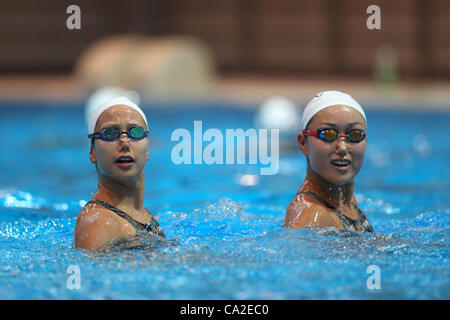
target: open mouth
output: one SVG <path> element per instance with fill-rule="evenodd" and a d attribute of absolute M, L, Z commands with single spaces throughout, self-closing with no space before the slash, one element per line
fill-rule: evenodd
<path fill-rule="evenodd" d="M 130 156 L 120 156 L 120 157 L 116 159 L 116 163 L 120 166 L 124 167 L 128 167 L 134 164 L 134 159 Z"/>
<path fill-rule="evenodd" d="M 351 161 L 350 160 L 342 159 L 335 159 L 337 160 L 332 160 L 331 163 L 334 166 L 338 169 L 341 170 L 348 169 L 351 163 Z"/>

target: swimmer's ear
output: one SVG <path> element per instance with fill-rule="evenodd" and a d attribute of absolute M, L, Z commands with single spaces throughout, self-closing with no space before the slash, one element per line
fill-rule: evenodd
<path fill-rule="evenodd" d="M 93 149 L 94 149 L 92 145 L 91 144 L 91 148 L 89 154 L 89 158 L 91 162 L 91 163 L 95 163 L 97 162 L 94 151 Z"/>
<path fill-rule="evenodd" d="M 306 146 L 306 140 L 304 135 L 300 133 L 297 137 L 298 144 L 301 151 L 305 156 L 308 156 L 308 152 Z"/>
<path fill-rule="evenodd" d="M 149 151 L 147 148 L 146 156 L 145 160 L 146 159 L 147 162 L 149 159 Z"/>

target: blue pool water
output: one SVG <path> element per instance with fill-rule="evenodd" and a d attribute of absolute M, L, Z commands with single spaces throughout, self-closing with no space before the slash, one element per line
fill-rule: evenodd
<path fill-rule="evenodd" d="M 73 233 L 77 214 L 96 189 L 96 173 L 88 158 L 88 143 L 82 106 L 22 105 L 1 103 L 0 108 L 0 127 L 2 131 L 2 149 L 0 177 L 0 299 L 450 299 L 449 237 L 450 217 L 450 170 L 449 112 L 407 112 L 384 109 L 368 109 L 368 144 L 364 165 L 356 181 L 356 194 L 360 205 L 377 232 L 373 234 L 350 233 L 329 229 L 318 231 L 281 229 L 286 207 L 305 177 L 305 160 L 296 148 L 280 152 L 280 169 L 277 175 L 258 176 L 259 168 L 253 165 L 174 165 L 169 154 L 175 143 L 170 140 L 172 130 L 179 128 L 193 129 L 193 120 L 203 120 L 203 128 L 252 128 L 255 111 L 218 105 L 213 108 L 177 106 L 145 108 L 151 129 L 150 160 L 146 168 L 146 191 L 145 206 L 156 215 L 167 237 L 178 241 L 159 242 L 144 238 L 136 249 L 120 249 L 97 253 L 73 249 Z M 72 289 L 68 284 L 70 265 L 80 269 L 80 289 Z M 369 289 L 366 282 L 374 276 L 371 265 L 379 267 L 381 289 Z"/>

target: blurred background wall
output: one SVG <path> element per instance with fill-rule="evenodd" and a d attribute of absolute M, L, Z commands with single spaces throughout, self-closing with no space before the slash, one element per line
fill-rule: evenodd
<path fill-rule="evenodd" d="M 141 34 L 149 36 L 184 34 L 194 36 L 208 44 L 214 54 L 219 72 L 226 75 L 244 73 L 273 76 L 294 76 L 318 77 L 330 75 L 363 78 L 373 77 L 377 51 L 381 45 L 387 45 L 394 49 L 397 56 L 399 75 L 404 79 L 417 80 L 450 79 L 450 0 L 384 0 L 380 1 L 352 0 L 210 0 L 120 1 L 116 0 L 36 1 L 17 0 L 0 2 L 0 74 L 71 73 L 78 58 L 91 44 L 102 37 L 114 34 Z M 74 3 L 81 8 L 81 30 L 67 30 L 66 25 L 66 8 Z M 370 30 L 365 26 L 368 15 L 365 10 L 371 3 L 381 7 L 381 30 Z"/>

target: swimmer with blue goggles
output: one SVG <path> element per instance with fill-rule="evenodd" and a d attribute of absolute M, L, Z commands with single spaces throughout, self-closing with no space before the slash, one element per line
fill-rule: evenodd
<path fill-rule="evenodd" d="M 128 243 L 132 244 L 138 235 L 166 237 L 156 219 L 143 205 L 145 193 L 145 181 L 144 170 L 146 163 L 149 159 L 148 143 L 146 139 L 149 134 L 147 120 L 142 110 L 135 104 L 125 97 L 118 97 L 105 102 L 92 111 L 89 116 L 88 129 L 88 137 L 92 140 L 89 156 L 90 160 L 96 167 L 98 175 L 98 189 L 78 215 L 74 234 L 75 240 L 75 247 L 92 250 L 109 247 L 118 243 Z"/>

